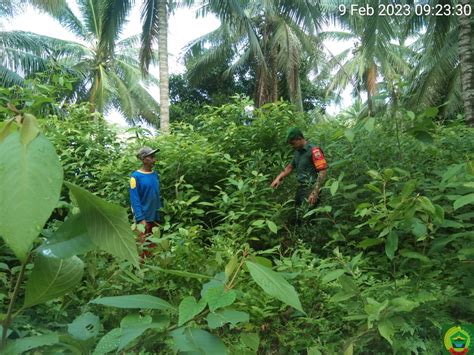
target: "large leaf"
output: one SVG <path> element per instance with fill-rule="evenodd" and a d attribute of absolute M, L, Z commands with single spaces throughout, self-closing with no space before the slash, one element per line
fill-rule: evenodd
<path fill-rule="evenodd" d="M 395 332 L 395 330 L 391 321 L 387 319 L 385 319 L 378 323 L 378 329 L 381 335 L 392 345 L 393 345 L 393 340 L 392 338 Z"/>
<path fill-rule="evenodd" d="M 44 335 L 28 337 L 17 339 L 9 343 L 7 347 L 2 354 L 7 355 L 16 355 L 21 354 L 27 351 L 43 346 L 53 345 L 59 342 L 59 336 L 55 333 L 51 333 L 53 334 L 48 334 Z"/>
<path fill-rule="evenodd" d="M 88 313 L 83 314 L 76 318 L 73 322 L 68 325 L 68 332 L 76 339 L 82 340 L 86 340 L 94 337 L 99 334 L 100 326 L 100 318 L 90 312 L 86 312 Z"/>
<path fill-rule="evenodd" d="M 245 312 L 238 311 L 230 309 L 224 309 L 214 313 L 209 313 L 206 319 L 208 323 L 209 329 L 215 329 L 221 327 L 229 322 L 231 324 L 231 328 L 234 328 L 239 323 L 247 323 L 249 320 L 249 314 Z"/>
<path fill-rule="evenodd" d="M 189 296 L 184 298 L 181 302 L 179 306 L 179 315 L 178 326 L 181 326 L 188 321 L 194 318 L 198 314 L 203 311 L 206 306 L 206 300 L 202 299 L 197 303 L 193 296 Z"/>
<path fill-rule="evenodd" d="M 386 240 L 385 247 L 385 252 L 388 258 L 391 260 L 394 258 L 396 250 L 398 249 L 398 235 L 394 232 L 390 232 L 390 233 Z"/>
<path fill-rule="evenodd" d="M 468 204 L 473 204 L 474 202 L 474 193 L 472 193 L 467 195 L 466 195 L 459 198 L 455 201 L 453 205 L 455 210 L 460 208 Z"/>
<path fill-rule="evenodd" d="M 20 132 L 14 132 L 6 137 L 0 145 L 0 234 L 18 258 L 24 262 L 33 242 L 41 231 L 43 226 L 50 216 L 59 199 L 63 176 L 62 168 L 57 155 L 53 146 L 42 134 L 33 137 L 26 133 L 24 138 L 29 144 L 25 146 L 21 142 Z"/>
<path fill-rule="evenodd" d="M 224 286 L 222 285 L 218 285 L 208 289 L 204 297 L 207 302 L 209 306 L 209 309 L 213 312 L 218 309 L 231 305 L 235 301 L 236 297 L 236 291 L 232 290 L 225 291 Z"/>
<path fill-rule="evenodd" d="M 40 252 L 35 259 L 33 270 L 26 285 L 25 296 L 25 307 L 29 307 L 62 296 L 70 291 L 81 281 L 84 270 L 84 264 L 79 258 L 75 256 L 68 259 L 61 259 L 45 255 Z"/>
<path fill-rule="evenodd" d="M 165 310 L 169 311 L 176 312 L 176 308 L 167 302 L 159 298 L 154 296 L 141 294 L 132 295 L 109 297 L 104 297 L 95 299 L 89 302 L 102 305 L 120 308 L 135 309 L 154 309 Z"/>
<path fill-rule="evenodd" d="M 81 218 L 80 213 L 69 217 L 53 235 L 51 239 L 39 249 L 45 253 L 53 255 L 60 258 L 68 258 L 76 255 L 80 255 L 96 248 L 92 240 L 87 234 L 86 228 Z"/>
<path fill-rule="evenodd" d="M 301 305 L 298 295 L 292 285 L 291 285 L 280 275 L 269 268 L 249 261 L 245 262 L 252 277 L 259 286 L 268 294 L 272 296 L 302 312 L 304 312 Z"/>
<path fill-rule="evenodd" d="M 170 333 L 173 338 L 176 351 L 185 352 L 194 352 L 198 354 L 205 354 L 214 355 L 227 354 L 227 350 L 223 342 L 217 337 L 203 330 L 194 328 L 179 328 Z"/>
<path fill-rule="evenodd" d="M 68 187 L 76 199 L 81 211 L 81 218 L 86 227 L 88 236 L 90 237 L 93 243 L 101 249 L 121 258 L 129 260 L 138 266 L 138 254 L 135 240 L 129 224 L 127 214 L 124 208 L 106 201 L 71 183 L 65 183 Z"/>

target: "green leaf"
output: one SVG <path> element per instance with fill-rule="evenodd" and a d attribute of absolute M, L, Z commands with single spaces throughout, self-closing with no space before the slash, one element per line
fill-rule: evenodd
<path fill-rule="evenodd" d="M 344 132 L 345 137 L 347 138 L 350 143 L 352 143 L 353 142 L 355 137 L 355 133 L 353 129 L 346 129 Z"/>
<path fill-rule="evenodd" d="M 220 285 L 208 289 L 204 297 L 208 304 L 212 313 L 216 310 L 230 305 L 234 302 L 236 298 L 236 294 L 234 290 L 230 290 L 226 291 L 222 285 Z"/>
<path fill-rule="evenodd" d="M 418 199 L 420 205 L 424 210 L 428 212 L 432 215 L 434 216 L 436 214 L 436 210 L 434 206 L 431 201 L 427 197 L 423 196 L 419 196 Z"/>
<path fill-rule="evenodd" d="M 225 273 L 226 281 L 228 281 L 234 272 L 238 265 L 238 260 L 237 255 L 233 255 L 228 263 L 225 268 Z"/>
<path fill-rule="evenodd" d="M 21 144 L 25 146 L 26 146 L 36 138 L 40 132 L 40 131 L 37 120 L 36 119 L 33 115 L 29 114 L 24 114 L 23 117 L 23 121 L 20 130 L 20 136 Z"/>
<path fill-rule="evenodd" d="M 206 306 L 206 300 L 202 299 L 197 303 L 196 300 L 193 296 L 188 296 L 182 300 L 178 308 L 179 312 L 179 317 L 178 326 L 181 326 L 188 321 L 192 319 L 197 315 L 203 311 Z"/>
<path fill-rule="evenodd" d="M 8 343 L 7 347 L 2 354 L 7 355 L 18 355 L 33 349 L 44 346 L 53 345 L 59 342 L 59 336 L 55 332 L 50 334 L 21 338 Z"/>
<path fill-rule="evenodd" d="M 398 236 L 395 232 L 391 232 L 387 238 L 386 240 L 385 247 L 385 252 L 388 258 L 391 260 L 394 258 L 395 252 L 398 248 Z"/>
<path fill-rule="evenodd" d="M 364 125 L 364 127 L 368 132 L 372 132 L 374 128 L 375 120 L 375 118 L 373 117 L 369 117 Z"/>
<path fill-rule="evenodd" d="M 332 196 L 334 196 L 336 193 L 339 187 L 339 181 L 335 180 L 331 185 L 330 190 Z"/>
<path fill-rule="evenodd" d="M 401 250 L 403 251 L 400 251 L 400 255 L 404 257 L 409 258 L 416 259 L 422 261 L 426 263 L 431 263 L 431 260 L 427 257 L 424 255 L 417 252 L 405 250 Z"/>
<path fill-rule="evenodd" d="M 234 328 L 239 323 L 245 323 L 249 322 L 249 314 L 245 312 L 238 311 L 229 309 L 225 309 L 214 313 L 209 313 L 206 319 L 207 319 L 208 325 L 210 329 L 215 329 L 221 327 L 229 322 L 231 324 L 231 328 Z"/>
<path fill-rule="evenodd" d="M 201 329 L 191 328 L 179 328 L 169 333 L 173 336 L 175 351 L 180 352 L 194 352 L 198 354 L 219 355 L 227 354 L 227 350 L 223 342 L 217 337 Z"/>
<path fill-rule="evenodd" d="M 470 193 L 472 194 L 465 195 L 459 198 L 454 202 L 453 206 L 455 210 L 456 210 L 468 204 L 473 204 L 474 202 L 474 193 Z"/>
<path fill-rule="evenodd" d="M 427 228 L 425 224 L 419 219 L 418 218 L 414 218 L 412 224 L 412 232 L 415 237 L 422 237 L 427 235 Z"/>
<path fill-rule="evenodd" d="M 115 328 L 103 336 L 98 343 L 93 353 L 93 355 L 100 355 L 109 353 L 114 350 L 118 348 L 122 331 L 120 328 Z"/>
<path fill-rule="evenodd" d="M 134 236 L 130 228 L 126 211 L 124 208 L 106 201 L 73 184 L 66 182 L 67 186 L 76 199 L 81 211 L 81 219 L 86 226 L 87 232 L 93 243 L 101 249 L 121 258 L 131 261 L 133 264 L 138 265 L 138 256 L 136 244 Z"/>
<path fill-rule="evenodd" d="M 357 246 L 361 248 L 366 249 L 370 247 L 384 243 L 384 240 L 380 238 L 367 238 L 358 243 Z"/>
<path fill-rule="evenodd" d="M 356 295 L 354 293 L 338 292 L 330 298 L 329 302 L 337 303 L 347 300 L 351 298 Z"/>
<path fill-rule="evenodd" d="M 62 259 L 46 256 L 42 254 L 38 254 L 35 260 L 33 269 L 25 288 L 25 300 L 24 307 L 29 307 L 62 296 L 75 288 L 76 284 L 80 282 L 82 278 L 84 270 L 84 264 L 79 258 L 75 256 L 68 259 Z"/>
<path fill-rule="evenodd" d="M 100 330 L 100 318 L 90 312 L 86 312 L 88 313 L 83 314 L 76 318 L 73 322 L 68 325 L 68 332 L 76 339 L 83 340 L 87 340 L 94 337 L 98 335 Z"/>
<path fill-rule="evenodd" d="M 12 123 L 13 123 L 15 119 L 11 119 L 7 121 L 6 122 L 3 126 L 2 124 L 3 122 L 0 123 L 0 127 L 4 126 L 0 132 L 0 144 L 3 142 L 6 137 L 14 131 Z"/>
<path fill-rule="evenodd" d="M 397 312 L 410 312 L 414 309 L 421 305 L 417 302 L 411 301 L 403 297 L 397 297 L 399 298 L 395 298 L 390 301 L 390 309 Z"/>
<path fill-rule="evenodd" d="M 53 146 L 42 134 L 37 136 L 26 148 L 20 143 L 20 132 L 13 132 L 0 145 L 0 203 L 0 234 L 19 259 L 24 262 L 33 242 L 38 236 L 59 200 L 63 174 L 60 162 Z"/>
<path fill-rule="evenodd" d="M 59 228 L 48 241 L 39 248 L 39 251 L 49 255 L 53 255 L 60 258 L 68 258 L 77 255 L 85 254 L 87 252 L 96 248 L 94 244 L 87 234 L 85 225 L 82 221 L 80 214 L 76 214 L 69 217 Z"/>
<path fill-rule="evenodd" d="M 242 333 L 240 336 L 241 342 L 248 348 L 256 352 L 258 350 L 260 342 L 260 339 L 257 333 Z"/>
<path fill-rule="evenodd" d="M 266 220 L 267 225 L 271 232 L 274 232 L 272 233 L 277 234 L 278 230 L 278 228 L 276 224 L 272 221 L 270 220 Z"/>
<path fill-rule="evenodd" d="M 338 270 L 333 270 L 328 273 L 322 278 L 322 282 L 323 284 L 331 282 L 331 281 L 335 280 L 345 273 L 345 271 L 341 269 L 336 269 Z"/>
<path fill-rule="evenodd" d="M 257 284 L 268 294 L 304 313 L 298 295 L 292 285 L 291 285 L 280 275 L 269 268 L 263 266 L 249 261 L 244 262 L 247 266 L 252 277 Z"/>
<path fill-rule="evenodd" d="M 123 349 L 135 339 L 142 335 L 145 331 L 151 327 L 152 323 L 152 317 L 148 315 L 142 317 L 137 314 L 131 314 L 122 319 L 121 324 L 121 334 L 117 351 L 121 351 Z"/>
<path fill-rule="evenodd" d="M 169 274 L 184 277 L 186 277 L 198 279 L 213 279 L 213 277 L 212 276 L 194 273 L 179 270 L 165 269 L 159 267 L 148 265 L 147 266 L 148 269 L 160 271 Z"/>
<path fill-rule="evenodd" d="M 131 309 L 155 309 L 176 312 L 176 308 L 167 302 L 157 297 L 149 295 L 139 294 L 134 295 L 130 295 L 109 297 L 103 297 L 92 300 L 90 303 L 99 304 L 112 307 Z"/>
<path fill-rule="evenodd" d="M 392 338 L 395 332 L 395 330 L 391 321 L 386 319 L 385 319 L 378 323 L 378 329 L 381 335 L 393 346 L 393 342 Z"/>

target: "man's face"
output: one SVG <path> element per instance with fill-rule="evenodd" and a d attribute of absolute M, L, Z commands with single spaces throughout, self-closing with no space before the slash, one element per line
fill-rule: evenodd
<path fill-rule="evenodd" d="M 303 148 L 305 143 L 304 139 L 300 138 L 298 138 L 290 141 L 289 143 L 292 147 L 295 150 L 299 150 Z"/>
<path fill-rule="evenodd" d="M 143 159 L 143 163 L 146 165 L 150 165 L 150 166 L 155 164 L 156 161 L 155 154 L 152 154 L 147 156 Z"/>

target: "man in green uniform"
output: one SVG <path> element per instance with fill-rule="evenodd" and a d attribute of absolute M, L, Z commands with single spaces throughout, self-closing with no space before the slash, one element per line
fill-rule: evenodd
<path fill-rule="evenodd" d="M 276 188 L 281 184 L 282 180 L 294 170 L 296 170 L 299 186 L 296 193 L 295 200 L 296 206 L 300 207 L 306 199 L 309 205 L 314 205 L 318 202 L 319 192 L 326 175 L 327 164 L 323 152 L 320 147 L 314 145 L 306 141 L 302 132 L 297 128 L 292 128 L 288 130 L 287 141 L 295 150 L 293 159 L 275 179 L 271 184 L 271 187 Z"/>

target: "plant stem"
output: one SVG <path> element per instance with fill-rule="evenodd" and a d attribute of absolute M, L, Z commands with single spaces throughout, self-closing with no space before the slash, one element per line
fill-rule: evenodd
<path fill-rule="evenodd" d="M 13 320 L 13 307 L 19 292 L 20 287 L 23 279 L 29 257 L 25 261 L 22 265 L 20 272 L 18 276 L 14 290 L 9 305 L 6 318 L 3 324 L 3 329 L 1 342 L 0 346 L 0 350 L 3 350 L 5 348 L 7 339 L 7 331 Z"/>

